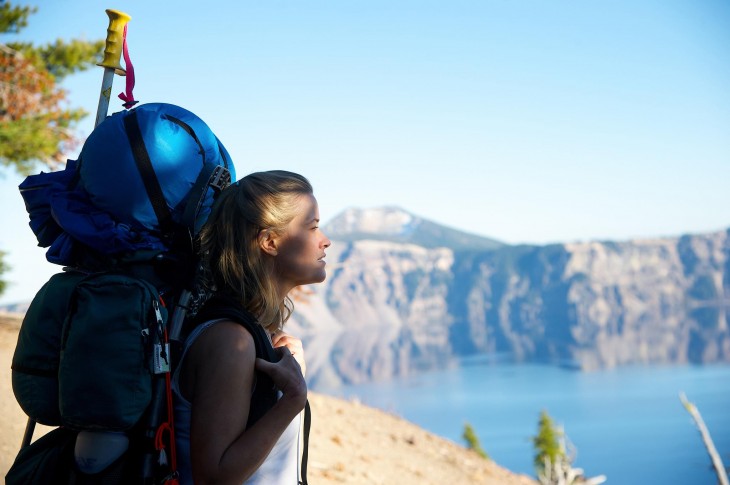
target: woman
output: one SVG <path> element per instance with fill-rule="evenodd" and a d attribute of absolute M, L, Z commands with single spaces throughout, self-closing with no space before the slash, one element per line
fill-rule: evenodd
<path fill-rule="evenodd" d="M 206 285 L 215 297 L 207 302 L 202 313 L 223 301 L 233 302 L 264 328 L 281 360 L 275 363 L 256 358 L 253 334 L 238 322 L 225 318 L 200 323 L 190 334 L 172 386 L 176 394 L 175 421 L 181 477 L 180 483 L 271 484 L 297 484 L 299 415 L 306 402 L 307 390 L 303 375 L 305 366 L 301 341 L 281 331 L 293 308 L 288 292 L 297 286 L 325 280 L 325 251 L 331 241 L 320 231 L 318 206 L 310 183 L 300 175 L 284 171 L 270 171 L 248 175 L 221 193 L 199 238 Z M 258 381 L 260 390 L 267 375 L 279 390 L 279 399 L 253 423 L 249 418 L 257 404 L 254 393 Z"/>

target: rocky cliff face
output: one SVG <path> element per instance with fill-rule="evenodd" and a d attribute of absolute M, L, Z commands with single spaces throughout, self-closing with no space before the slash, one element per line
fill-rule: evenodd
<path fill-rule="evenodd" d="M 432 237 L 427 247 L 403 241 L 395 221 L 406 221 L 402 228 L 413 232 L 413 220 L 388 208 L 392 238 L 371 236 L 350 219 L 351 226 L 358 227 L 358 237 L 335 241 L 328 253 L 328 278 L 325 284 L 298 293 L 292 331 L 305 335 L 310 383 L 315 387 L 370 380 L 448 365 L 458 357 L 479 353 L 507 353 L 517 359 L 555 363 L 589 369 L 636 363 L 706 363 L 730 360 L 730 333 L 727 326 L 730 303 L 730 231 L 676 238 L 622 242 L 593 242 L 543 246 L 507 246 L 488 239 L 490 250 L 459 233 L 459 247 L 439 246 Z M 440 227 L 439 231 L 449 242 L 450 229 Z M 373 212 L 368 223 L 373 227 Z"/>

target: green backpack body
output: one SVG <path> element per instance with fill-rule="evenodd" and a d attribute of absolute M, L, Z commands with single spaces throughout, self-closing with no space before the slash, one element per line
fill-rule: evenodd
<path fill-rule="evenodd" d="M 51 426 L 64 426 L 78 430 L 99 430 L 122 431 L 131 429 L 144 413 L 152 398 L 151 385 L 155 362 L 160 362 L 159 352 L 155 358 L 155 349 L 162 350 L 158 337 L 165 324 L 166 314 L 161 308 L 158 290 L 145 280 L 120 273 L 85 274 L 73 271 L 55 274 L 34 298 L 22 324 L 12 364 L 13 389 L 18 402 L 27 415 L 39 423 Z"/>
<path fill-rule="evenodd" d="M 164 388 L 165 373 L 171 369 L 169 344 L 166 340 L 167 312 L 162 303 L 160 291 L 150 281 L 156 279 L 141 277 L 137 273 L 150 273 L 147 266 L 138 264 L 127 269 L 92 273 L 70 270 L 52 276 L 35 296 L 22 323 L 12 363 L 12 383 L 16 400 L 32 422 L 57 427 L 46 440 L 42 438 L 23 448 L 6 477 L 7 484 L 44 484 L 43 474 L 56 476 L 56 483 L 83 483 L 92 476 L 98 485 L 137 482 L 148 476 L 164 476 L 167 472 L 166 463 L 158 463 L 160 450 L 150 446 L 150 430 L 155 430 L 162 416 L 156 413 L 162 403 L 155 401 L 155 391 Z M 74 463 L 73 446 L 77 434 L 84 431 L 121 432 L 130 439 L 127 452 L 97 476 L 80 474 Z"/>

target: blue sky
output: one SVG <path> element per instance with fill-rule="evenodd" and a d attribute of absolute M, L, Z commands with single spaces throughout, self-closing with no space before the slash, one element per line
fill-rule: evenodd
<path fill-rule="evenodd" d="M 142 102 L 170 102 L 194 111 L 212 127 L 233 157 L 239 176 L 252 171 L 280 168 L 301 172 L 313 182 L 324 222 L 346 208 L 394 205 L 442 224 L 516 244 L 657 237 L 730 228 L 730 3 L 716 0 L 534 0 L 463 0 L 187 1 L 119 0 L 115 5 L 86 0 L 29 2 L 40 7 L 19 38 L 41 43 L 61 37 L 103 38 L 108 23 L 104 8 L 115 8 L 130 13 L 128 42 L 137 77 L 135 96 Z M 4 169 L 0 197 L 3 209 L 0 244 L 14 270 L 6 275 L 12 283 L 0 303 L 27 300 L 57 267 L 44 262 L 44 251 L 35 245 L 16 186 L 22 178 Z M 93 113 L 80 127 L 84 136 L 91 130 L 102 73 L 98 68 L 64 81 L 72 103 Z M 123 78 L 115 78 L 114 94 L 123 91 Z M 121 102 L 113 98 L 111 111 L 122 110 Z"/>

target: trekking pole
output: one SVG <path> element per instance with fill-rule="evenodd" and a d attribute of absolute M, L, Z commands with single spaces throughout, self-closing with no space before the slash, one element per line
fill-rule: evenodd
<path fill-rule="evenodd" d="M 32 439 L 36 423 L 36 422 L 33 418 L 29 417 L 27 421 L 26 428 L 22 440 L 20 449 L 22 450 L 30 444 Z"/>
<path fill-rule="evenodd" d="M 132 18 L 128 14 L 112 9 L 107 9 L 106 12 L 109 19 L 109 25 L 107 29 L 107 34 L 103 60 L 98 65 L 104 68 L 104 72 L 95 123 L 94 127 L 98 126 L 106 117 L 108 110 L 113 79 L 115 73 L 123 76 L 126 75 L 126 70 L 119 64 L 123 46 L 125 24 Z M 35 428 L 36 422 L 33 418 L 29 417 L 21 444 L 21 451 L 31 443 Z"/>
<path fill-rule="evenodd" d="M 106 117 L 108 109 L 113 81 L 115 73 L 121 76 L 126 76 L 126 71 L 120 64 L 120 59 L 123 47 L 124 33 L 125 24 L 132 18 L 128 14 L 112 9 L 105 9 L 109 19 L 109 25 L 107 29 L 106 44 L 102 61 L 96 65 L 104 67 L 104 71 L 95 123 L 95 127 L 99 125 Z"/>

